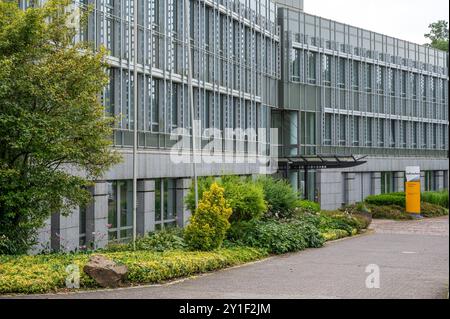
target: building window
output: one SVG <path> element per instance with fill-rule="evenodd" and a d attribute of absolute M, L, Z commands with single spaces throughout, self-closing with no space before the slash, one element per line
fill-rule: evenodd
<path fill-rule="evenodd" d="M 330 114 L 325 114 L 325 132 L 324 141 L 324 145 L 331 145 L 332 139 L 332 115 Z"/>
<path fill-rule="evenodd" d="M 432 191 L 436 190 L 436 181 L 434 171 L 425 171 L 425 185 L 424 187 L 425 191 Z"/>
<path fill-rule="evenodd" d="M 370 64 L 366 64 L 364 65 L 365 71 L 365 87 L 367 92 L 370 92 L 372 89 L 372 67 Z"/>
<path fill-rule="evenodd" d="M 379 135 L 378 146 L 380 147 L 384 147 L 385 137 L 385 120 L 383 119 L 379 119 L 378 122 L 378 137 Z"/>
<path fill-rule="evenodd" d="M 176 227 L 176 219 L 177 215 L 176 206 L 176 179 L 155 179 L 155 229 L 158 230 L 169 228 Z"/>
<path fill-rule="evenodd" d="M 360 118 L 355 116 L 354 118 L 353 116 L 353 146 L 359 146 L 360 140 Z"/>
<path fill-rule="evenodd" d="M 323 77 L 323 81 L 324 85 L 329 86 L 331 85 L 331 57 L 327 55 L 323 55 L 322 58 L 322 65 Z"/>
<path fill-rule="evenodd" d="M 383 194 L 392 193 L 394 189 L 394 177 L 392 172 L 382 172 L 381 175 L 381 193 Z"/>
<path fill-rule="evenodd" d="M 367 118 L 366 134 L 367 138 L 366 146 L 372 146 L 373 141 L 372 126 L 373 119 L 371 118 Z"/>
<path fill-rule="evenodd" d="M 296 82 L 300 82 L 300 50 L 294 49 L 292 49 L 292 81 Z"/>
<path fill-rule="evenodd" d="M 86 222 L 87 210 L 85 206 L 83 206 L 79 208 L 79 247 L 86 246 L 87 242 L 86 241 Z"/>
<path fill-rule="evenodd" d="M 390 147 L 392 147 L 392 148 L 396 146 L 396 122 L 395 120 L 391 120 L 390 123 Z"/>
<path fill-rule="evenodd" d="M 353 61 L 352 76 L 352 89 L 355 90 L 359 90 L 359 62 L 355 61 Z"/>
<path fill-rule="evenodd" d="M 316 84 L 316 53 L 310 52 L 307 53 L 308 69 L 308 83 L 312 84 Z"/>
<path fill-rule="evenodd" d="M 133 218 L 132 211 L 133 207 L 132 196 L 132 180 L 127 180 L 125 181 L 114 181 L 108 183 L 108 228 L 109 226 L 108 237 L 109 241 L 127 241 L 132 238 L 133 226 Z"/>
<path fill-rule="evenodd" d="M 346 117 L 342 115 L 340 117 L 340 130 L 339 141 L 339 145 L 344 146 L 346 145 Z"/>
<path fill-rule="evenodd" d="M 342 58 L 339 58 L 339 79 L 338 86 L 341 88 L 345 88 L 346 78 L 346 59 Z"/>

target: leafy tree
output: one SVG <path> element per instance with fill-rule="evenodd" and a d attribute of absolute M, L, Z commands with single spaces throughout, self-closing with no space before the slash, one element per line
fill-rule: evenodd
<path fill-rule="evenodd" d="M 425 33 L 425 37 L 431 40 L 431 43 L 427 45 L 436 49 L 442 50 L 448 52 L 449 48 L 449 33 L 448 22 L 444 20 L 440 20 L 429 25 L 430 32 L 426 34 Z"/>
<path fill-rule="evenodd" d="M 100 103 L 99 94 L 108 81 L 104 59 L 106 50 L 102 49 L 96 52 L 86 43 L 73 41 L 77 30 L 68 23 L 70 13 L 66 10 L 71 0 L 49 0 L 43 6 L 22 10 L 18 8 L 16 1 L 0 0 L 0 254 L 24 254 L 35 243 L 36 233 L 50 215 L 56 212 L 68 214 L 73 207 L 87 204 L 91 199 L 87 187 L 92 185 L 90 181 L 100 176 L 121 158 L 110 148 L 113 119 L 105 116 L 104 106 Z"/>

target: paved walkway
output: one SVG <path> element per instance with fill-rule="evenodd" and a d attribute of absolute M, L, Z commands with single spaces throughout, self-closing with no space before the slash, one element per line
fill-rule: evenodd
<path fill-rule="evenodd" d="M 449 218 L 440 218 L 406 222 L 376 221 L 372 224 L 373 232 L 358 237 L 330 243 L 321 249 L 311 249 L 298 253 L 275 257 L 256 263 L 205 275 L 165 285 L 54 295 L 32 296 L 34 298 L 299 298 L 447 298 L 449 275 Z M 368 275 L 365 271 L 368 264 L 377 264 L 380 269 L 380 289 L 367 289 L 365 283 Z"/>

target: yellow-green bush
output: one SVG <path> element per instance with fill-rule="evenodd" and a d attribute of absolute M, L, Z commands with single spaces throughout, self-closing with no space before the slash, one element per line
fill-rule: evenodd
<path fill-rule="evenodd" d="M 225 238 L 226 232 L 229 228 L 230 224 L 228 220 L 231 215 L 232 211 L 226 202 L 224 196 L 224 189 L 214 182 L 211 186 L 209 191 L 205 191 L 196 211 L 192 216 L 184 234 L 187 245 L 194 250 L 209 251 L 219 248 Z"/>
<path fill-rule="evenodd" d="M 322 233 L 322 235 L 326 241 L 331 241 L 336 240 L 350 236 L 348 235 L 350 234 L 346 231 L 341 229 L 329 229 L 325 231 L 327 232 Z M 354 234 L 354 233 L 355 232 L 351 233 Z"/>
<path fill-rule="evenodd" d="M 242 247 L 236 247 L 208 252 L 171 251 L 162 253 L 148 251 L 101 253 L 106 257 L 125 265 L 129 268 L 128 279 L 130 284 L 156 283 L 168 280 L 206 272 L 236 265 L 260 259 L 267 256 L 267 252 L 261 249 Z M 65 289 L 66 267 L 71 264 L 77 264 L 80 268 L 80 287 L 85 288 L 91 288 L 98 287 L 96 283 L 83 272 L 83 266 L 88 262 L 89 254 L 68 254 L 64 255 L 11 256 L 0 256 L 0 294 L 17 293 L 45 293 Z"/>

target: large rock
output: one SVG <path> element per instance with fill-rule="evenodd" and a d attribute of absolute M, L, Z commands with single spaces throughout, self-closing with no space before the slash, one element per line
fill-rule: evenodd
<path fill-rule="evenodd" d="M 117 265 L 114 261 L 110 260 L 103 256 L 99 255 L 93 255 L 83 269 L 85 273 L 95 280 L 100 286 L 107 288 L 115 288 L 121 286 L 126 278 L 128 270 L 125 265 Z"/>

